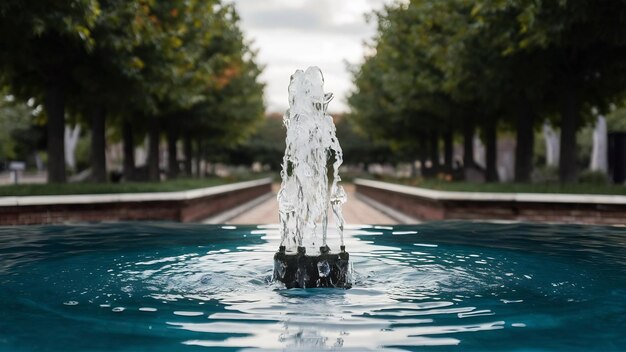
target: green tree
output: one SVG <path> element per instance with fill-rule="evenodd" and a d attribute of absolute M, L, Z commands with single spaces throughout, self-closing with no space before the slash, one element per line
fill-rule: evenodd
<path fill-rule="evenodd" d="M 389 141 L 392 148 L 405 154 L 419 153 L 419 158 L 423 164 L 429 156 L 436 170 L 439 162 L 439 139 L 444 135 L 444 164 L 449 170 L 452 166 L 452 141 L 454 131 L 464 130 L 466 142 L 465 165 L 470 168 L 474 165 L 472 147 L 476 110 L 476 98 L 461 94 L 458 89 L 447 81 L 448 56 L 449 47 L 454 40 L 455 28 L 447 25 L 451 1 L 434 2 L 414 1 L 407 4 L 398 4 L 388 7 L 377 16 L 379 31 L 372 46 L 375 56 L 367 57 L 364 64 L 355 73 L 356 90 L 349 99 L 354 120 L 362 130 L 369 131 L 375 139 Z"/>
<path fill-rule="evenodd" d="M 158 23 L 151 15 L 149 3 L 144 1 L 112 0 L 100 0 L 101 11 L 91 32 L 94 43 L 92 48 L 76 68 L 79 75 L 80 92 L 75 99 L 74 110 L 91 129 L 91 169 L 92 179 L 97 182 L 104 182 L 107 178 L 105 151 L 106 145 L 106 126 L 107 116 L 119 117 L 126 115 L 131 111 L 148 111 L 153 109 L 154 103 L 147 87 L 143 73 L 145 63 L 142 57 L 149 52 L 154 56 L 165 56 L 164 52 L 159 52 L 149 43 L 156 43 L 159 32 Z M 169 49 L 166 45 L 158 42 L 163 51 Z M 160 76 L 152 80 L 166 80 L 166 77 Z M 151 47 L 152 51 L 146 50 Z"/>
<path fill-rule="evenodd" d="M 544 62 L 543 54 L 537 51 L 515 52 L 508 51 L 511 41 L 515 40 L 515 28 L 511 26 L 520 15 L 521 9 L 513 7 L 501 12 L 488 11 L 488 7 L 485 3 L 450 0 L 450 11 L 440 12 L 444 16 L 438 22 L 451 27 L 452 39 L 446 54 L 446 82 L 451 92 L 457 99 L 473 101 L 479 106 L 481 114 L 480 120 L 487 142 L 487 178 L 493 180 L 495 172 L 496 126 L 499 120 L 514 128 L 516 136 L 515 180 L 519 182 L 529 182 L 532 171 L 534 132 L 537 116 L 546 107 L 549 97 L 545 91 L 550 74 Z"/>
<path fill-rule="evenodd" d="M 100 13 L 99 3 L 95 0 L 79 0 L 57 1 L 51 0 L 33 1 L 7 0 L 0 3 L 0 73 L 3 81 L 10 84 L 12 90 L 19 98 L 27 99 L 33 96 L 40 98 L 44 103 L 47 120 L 48 178 L 50 182 L 65 182 L 66 178 L 64 155 L 64 122 L 67 98 L 77 87 L 74 69 L 93 45 L 91 31 Z"/>
<path fill-rule="evenodd" d="M 560 1 L 540 2 L 532 0 L 500 1 L 434 0 L 414 0 L 407 3 L 398 3 L 378 13 L 378 33 L 372 46 L 375 55 L 369 57 L 355 75 L 356 91 L 349 100 L 357 122 L 381 138 L 389 139 L 396 145 L 415 147 L 418 141 L 430 136 L 431 159 L 437 160 L 437 130 L 463 125 L 465 140 L 465 165 L 471 164 L 471 138 L 475 124 L 482 128 L 487 146 L 487 179 L 495 179 L 496 126 L 501 122 L 517 131 L 516 181 L 530 181 L 534 130 L 538 117 L 560 116 L 561 138 L 560 180 L 566 182 L 576 180 L 576 133 L 593 106 L 605 111 L 609 104 L 619 99 L 624 91 L 626 42 L 623 21 L 626 16 L 626 1 Z M 423 145 L 419 149 L 422 155 L 425 149 Z"/>
<path fill-rule="evenodd" d="M 136 178 L 133 156 L 134 139 L 147 134 L 150 140 L 148 174 L 154 180 L 158 179 L 158 153 L 161 131 L 165 130 L 172 150 L 181 134 L 185 135 L 185 151 L 190 153 L 192 136 L 200 138 L 200 131 L 219 135 L 225 142 L 238 141 L 250 133 L 263 111 L 262 86 L 257 79 L 261 69 L 254 63 L 254 55 L 244 42 L 233 5 L 223 4 L 220 0 L 175 2 L 144 0 L 81 0 L 27 2 L 8 0 L 0 3 L 0 78 L 20 98 L 36 97 L 44 102 L 48 126 L 49 182 L 65 182 L 63 130 L 66 115 L 91 126 L 91 167 L 94 181 L 106 180 L 105 149 L 107 124 L 121 126 L 125 153 L 124 169 L 130 179 Z M 171 170 L 175 173 L 177 165 L 174 151 Z"/>
<path fill-rule="evenodd" d="M 197 140 L 196 153 L 211 143 L 223 146 L 233 145 L 241 141 L 253 131 L 256 122 L 262 118 L 264 107 L 262 97 L 263 85 L 258 82 L 260 71 L 254 60 L 254 54 L 245 43 L 238 24 L 239 18 L 233 5 L 222 4 L 218 1 L 194 1 L 182 3 L 160 3 L 151 9 L 160 29 L 157 45 L 147 47 L 148 54 L 142 59 L 146 66 L 141 73 L 141 84 L 150 95 L 153 108 L 143 110 L 139 107 L 141 119 L 132 123 L 148 130 L 150 142 L 148 173 L 151 179 L 158 180 L 158 147 L 162 129 L 166 130 L 169 153 L 169 177 L 178 175 L 177 143 L 182 137 L 185 153 L 185 172 L 190 175 L 193 150 L 193 140 Z M 170 45 L 165 55 L 157 51 L 165 45 Z"/>
<path fill-rule="evenodd" d="M 212 24 L 213 32 L 201 46 L 200 60 L 212 74 L 207 76 L 207 80 L 200 86 L 200 99 L 187 110 L 188 117 L 182 125 L 188 173 L 190 168 L 192 139 L 196 141 L 197 158 L 225 148 L 233 148 L 247 140 L 263 120 L 265 108 L 263 98 L 264 85 L 258 81 L 262 69 L 255 61 L 255 54 L 245 42 L 239 26 L 239 17 L 233 5 L 225 5 L 219 9 L 216 21 Z"/>
<path fill-rule="evenodd" d="M 626 31 L 623 20 L 626 15 L 626 1 L 595 1 L 591 0 L 571 1 L 550 1 L 540 2 L 529 0 L 508 1 L 488 0 L 477 4 L 475 11 L 480 19 L 484 13 L 487 17 L 501 18 L 511 13 L 515 13 L 515 18 L 509 22 L 508 30 L 501 33 L 499 40 L 506 45 L 504 55 L 537 55 L 549 74 L 548 89 L 547 95 L 554 97 L 556 102 L 551 108 L 560 112 L 561 142 L 561 151 L 559 169 L 559 177 L 562 182 L 574 182 L 577 178 L 577 152 L 576 133 L 583 124 L 584 111 L 590 111 L 592 105 L 604 109 L 624 91 L 626 63 Z"/>

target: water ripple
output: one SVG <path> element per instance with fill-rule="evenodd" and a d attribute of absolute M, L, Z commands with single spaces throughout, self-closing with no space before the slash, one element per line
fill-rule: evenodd
<path fill-rule="evenodd" d="M 622 333 L 626 314 L 626 228 L 551 226 L 515 224 L 446 223 L 388 227 L 351 227 L 345 240 L 354 266 L 354 288 L 349 290 L 331 289 L 286 290 L 280 284 L 271 282 L 272 260 L 278 239 L 273 227 L 228 227 L 195 225 L 135 224 L 0 228 L 0 299 L 1 303 L 0 349 L 95 349 L 146 349 L 167 351 L 193 347 L 294 350 L 400 350 L 435 347 L 480 351 L 521 349 L 536 350 L 626 349 L 626 339 Z"/>

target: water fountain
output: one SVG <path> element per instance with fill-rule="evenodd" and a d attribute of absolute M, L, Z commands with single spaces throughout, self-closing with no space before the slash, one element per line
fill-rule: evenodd
<path fill-rule="evenodd" d="M 289 87 L 289 108 L 284 116 L 283 121 L 286 128 L 286 147 L 281 170 L 282 184 L 278 195 L 281 237 L 279 249 L 274 258 L 274 279 L 283 282 L 288 288 L 299 287 L 350 287 L 349 270 L 349 255 L 346 251 L 343 241 L 344 220 L 342 214 L 342 206 L 346 201 L 346 194 L 339 184 L 340 178 L 338 170 L 343 161 L 342 150 L 335 134 L 335 127 L 331 116 L 327 114 L 327 107 L 333 97 L 332 93 L 324 93 L 323 87 L 324 79 L 321 70 L 316 67 L 309 67 L 306 71 L 298 70 L 292 75 Z M 340 238 L 340 253 L 332 253 L 327 243 L 328 233 L 328 212 L 330 206 Z M 306 255 L 308 247 L 315 252 L 317 240 L 321 234 L 321 244 L 318 255 Z"/>
<path fill-rule="evenodd" d="M 318 68 L 295 72 L 290 85 L 290 108 L 285 117 L 287 144 L 283 165 L 283 182 L 279 197 L 281 224 L 233 226 L 162 222 L 118 222 L 0 227 L 0 351 L 63 351 L 124 350 L 177 351 L 262 349 L 267 350 L 344 350 L 358 351 L 409 350 L 518 351 L 523 350 L 626 351 L 626 229 L 622 226 L 593 226 L 512 222 L 442 221 L 408 225 L 345 225 L 345 236 L 351 255 L 343 247 L 342 205 L 346 199 L 337 173 L 342 157 L 331 118 L 325 111 L 332 96 L 323 92 L 323 78 Z M 348 287 L 352 289 L 284 289 L 295 287 Z M 267 256 L 279 247 L 274 266 Z"/>

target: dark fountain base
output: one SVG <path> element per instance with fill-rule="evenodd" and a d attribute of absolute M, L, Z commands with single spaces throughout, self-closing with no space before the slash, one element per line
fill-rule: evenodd
<path fill-rule="evenodd" d="M 274 279 L 283 282 L 287 288 L 303 288 L 326 287 L 343 288 L 347 289 L 351 287 L 349 280 L 349 253 L 345 251 L 345 246 L 341 246 L 341 252 L 336 254 L 331 254 L 328 246 L 321 247 L 319 256 L 307 256 L 305 247 L 298 247 L 297 253 L 287 253 L 284 246 L 280 246 L 274 257 Z"/>

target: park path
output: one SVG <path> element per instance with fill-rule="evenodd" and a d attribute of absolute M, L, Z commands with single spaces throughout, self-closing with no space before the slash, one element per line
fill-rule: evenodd
<path fill-rule="evenodd" d="M 345 183 L 344 188 L 348 196 L 348 201 L 344 204 L 343 209 L 344 217 L 346 224 L 397 224 L 398 221 L 386 215 L 372 207 L 357 197 L 354 191 L 354 185 Z M 276 193 L 278 190 L 278 185 L 273 185 L 273 195 L 263 202 L 253 208 L 226 221 L 229 224 L 275 224 L 279 222 L 278 205 L 276 198 Z"/>

